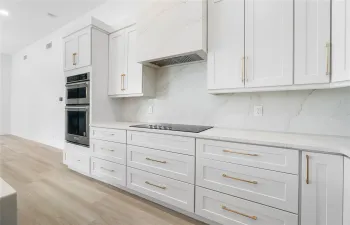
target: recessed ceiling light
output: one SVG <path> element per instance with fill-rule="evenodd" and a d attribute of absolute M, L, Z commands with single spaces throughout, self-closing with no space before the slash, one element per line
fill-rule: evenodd
<path fill-rule="evenodd" d="M 0 16 L 8 16 L 9 14 L 9 12 L 3 9 L 0 9 Z"/>

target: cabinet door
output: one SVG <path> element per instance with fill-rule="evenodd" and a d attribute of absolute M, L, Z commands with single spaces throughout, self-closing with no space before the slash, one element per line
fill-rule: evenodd
<path fill-rule="evenodd" d="M 71 70 L 76 68 L 76 54 L 78 50 L 78 43 L 76 38 L 74 37 L 76 36 L 70 36 L 64 39 L 64 70 L 66 71 Z"/>
<path fill-rule="evenodd" d="M 333 1 L 332 6 L 332 82 L 342 81 L 346 80 L 350 80 L 350 0 L 339 0 L 337 1 Z"/>
<path fill-rule="evenodd" d="M 109 95 L 123 94 L 124 79 L 125 69 L 125 30 L 121 30 L 110 35 L 109 58 L 110 62 L 109 63 L 109 87 L 108 91 Z"/>
<path fill-rule="evenodd" d="M 244 0 L 209 0 L 208 7 L 208 45 L 209 50 L 208 55 L 208 89 L 221 89 L 240 88 L 244 87 L 244 8 Z"/>
<path fill-rule="evenodd" d="M 260 87 L 269 86 L 292 85 L 293 81 L 293 4 L 294 0 L 246 0 L 245 14 L 246 22 L 246 40 L 245 44 L 246 58 L 246 87 Z"/>
<path fill-rule="evenodd" d="M 331 57 L 330 40 L 330 17 L 331 5 L 330 0 L 297 0 L 295 3 L 295 73 L 294 84 L 301 84 L 326 83 L 330 82 L 330 72 L 331 68 L 330 61 Z"/>
<path fill-rule="evenodd" d="M 79 68 L 91 65 L 91 28 L 89 27 L 77 33 L 76 34 L 76 38 L 78 43 L 77 62 L 76 68 Z"/>
<path fill-rule="evenodd" d="M 350 213 L 349 215 L 350 209 L 350 158 L 344 157 L 344 206 L 343 215 L 344 213 L 343 225 L 347 225 L 350 224 Z M 345 213 L 346 212 L 348 213 Z"/>
<path fill-rule="evenodd" d="M 305 152 L 302 153 L 302 176 L 301 217 L 301 225 L 342 225 L 343 195 L 343 157 L 324 154 L 320 154 Z"/>
<path fill-rule="evenodd" d="M 143 80 L 142 71 L 142 64 L 137 63 L 137 59 L 136 55 L 137 51 L 136 41 L 137 35 L 136 31 L 136 27 L 135 25 L 125 29 L 126 53 L 126 70 L 124 82 L 125 93 L 128 94 L 134 94 L 141 93 L 143 92 L 142 87 L 142 78 Z"/>

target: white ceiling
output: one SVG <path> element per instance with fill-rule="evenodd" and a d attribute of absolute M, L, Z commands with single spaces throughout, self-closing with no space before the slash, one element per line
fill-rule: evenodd
<path fill-rule="evenodd" d="M 83 15 L 93 9 L 106 2 L 106 0 L 0 0 L 0 7 L 9 11 L 10 15 L 6 18 L 0 16 L 0 20 L 3 24 L 3 29 L 1 33 L 3 42 L 2 51 L 4 53 L 12 54 L 33 43 L 46 35 L 63 26 L 73 20 Z M 48 17 L 48 12 L 57 16 L 56 18 Z"/>

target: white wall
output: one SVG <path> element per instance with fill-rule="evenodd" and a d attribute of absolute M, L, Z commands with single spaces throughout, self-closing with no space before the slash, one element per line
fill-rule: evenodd
<path fill-rule="evenodd" d="M 1 122 L 0 130 L 0 134 L 9 134 L 10 132 L 10 115 L 11 117 L 10 108 L 11 110 L 10 97 L 11 78 L 12 62 L 12 58 L 10 55 L 0 54 L 1 68 L 0 81 L 1 79 L 0 97 L 1 95 L 0 112 L 1 110 L 0 117 Z"/>
<path fill-rule="evenodd" d="M 65 86 L 63 67 L 63 47 L 62 38 L 79 24 L 87 18 L 93 16 L 112 26 L 129 17 L 135 17 L 137 8 L 141 5 L 139 1 L 122 1 L 110 0 L 104 4 L 51 34 L 13 55 L 11 95 L 11 133 L 15 135 L 60 148 L 64 147 L 65 117 L 64 102 L 59 102 L 58 98 L 64 96 Z M 52 40 L 53 45 L 52 49 L 46 50 L 44 46 Z M 23 60 L 23 55 L 28 55 L 28 60 Z"/>

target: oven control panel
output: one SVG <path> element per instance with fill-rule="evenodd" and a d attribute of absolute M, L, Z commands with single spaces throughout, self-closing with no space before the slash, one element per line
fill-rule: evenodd
<path fill-rule="evenodd" d="M 67 77 L 67 84 L 70 83 L 74 83 L 78 82 L 85 81 L 89 80 L 89 73 L 83 73 L 85 74 L 81 74 Z"/>

